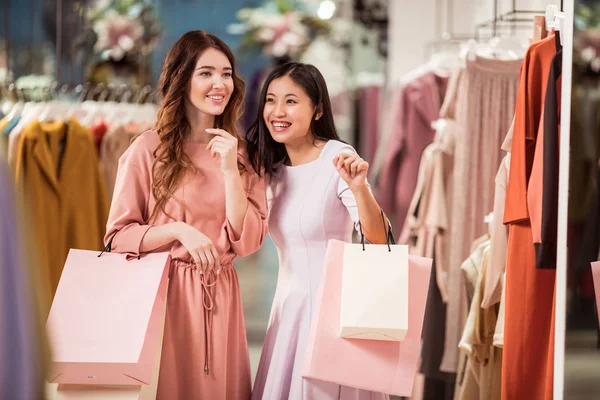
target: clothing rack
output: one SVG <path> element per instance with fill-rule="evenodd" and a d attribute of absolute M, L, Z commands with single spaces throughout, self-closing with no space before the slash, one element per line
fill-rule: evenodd
<path fill-rule="evenodd" d="M 15 83 L 0 83 L 0 91 L 1 97 L 8 98 L 13 101 L 25 101 L 38 102 L 51 101 L 59 98 L 81 101 L 89 100 L 104 101 L 111 101 L 123 103 L 134 103 L 141 104 L 155 102 L 154 89 L 151 85 L 142 86 L 122 84 L 118 85 L 111 84 L 105 85 L 101 83 L 94 86 L 91 82 L 75 85 L 53 83 L 49 85 L 37 85 L 19 88 Z"/>
<path fill-rule="evenodd" d="M 503 28 L 508 27 L 512 30 L 525 28 L 521 23 L 531 23 L 531 19 L 532 15 L 540 14 L 544 14 L 546 11 L 534 10 L 523 10 L 517 8 L 516 0 L 512 0 L 512 8 L 510 11 L 500 14 L 498 12 L 498 0 L 494 0 L 493 18 L 476 26 L 476 36 L 479 36 L 482 29 L 488 28 L 492 30 L 492 35 L 497 36 L 498 32 L 498 28 Z M 521 17 L 526 14 L 528 18 Z M 530 25 L 525 27 L 529 29 Z"/>

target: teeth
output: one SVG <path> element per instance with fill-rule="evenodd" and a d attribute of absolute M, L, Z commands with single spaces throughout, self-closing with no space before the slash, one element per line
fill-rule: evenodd
<path fill-rule="evenodd" d="M 221 100 L 225 97 L 223 96 L 207 96 L 210 98 L 214 100 Z"/>
<path fill-rule="evenodd" d="M 289 127 L 290 125 L 291 124 L 287 124 L 273 123 L 274 127 L 283 128 Z"/>

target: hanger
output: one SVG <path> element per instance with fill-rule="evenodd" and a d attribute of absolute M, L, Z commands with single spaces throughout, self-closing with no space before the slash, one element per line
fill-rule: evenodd
<path fill-rule="evenodd" d="M 491 39 L 488 43 L 495 53 L 497 58 L 512 60 L 516 60 L 521 59 L 524 57 L 527 47 L 525 44 L 514 37 L 502 37 L 498 36 Z"/>
<path fill-rule="evenodd" d="M 40 122 L 47 122 L 53 120 L 60 121 L 64 121 L 68 109 L 65 104 L 64 100 L 59 100 L 58 82 L 53 82 L 50 88 L 46 88 L 50 98 L 47 102 L 46 106 L 40 114 L 39 119 Z M 60 89 L 63 90 L 64 86 Z M 67 89 L 68 91 L 68 86 L 66 85 Z"/>
<path fill-rule="evenodd" d="M 11 84 L 8 90 L 13 92 L 17 98 L 17 102 L 12 106 L 8 112 L 5 117 L 7 120 L 11 120 L 21 114 L 25 104 L 24 100 L 24 96 L 23 92 L 16 88 L 15 84 Z"/>
<path fill-rule="evenodd" d="M 561 31 L 563 31 L 564 27 L 565 12 L 559 10 L 559 7 L 555 5 L 548 5 L 545 12 L 546 26 L 546 30 L 550 32 L 553 28 L 559 35 L 560 42 L 562 46 L 563 40 Z"/>
<path fill-rule="evenodd" d="M 89 91 L 85 99 L 81 106 L 86 110 L 87 114 L 81 122 L 83 126 L 90 127 L 95 123 L 97 118 L 103 116 L 103 102 L 108 95 L 107 87 L 103 83 L 99 83 L 94 89 Z M 98 96 L 98 100 L 93 100 L 96 95 Z"/>

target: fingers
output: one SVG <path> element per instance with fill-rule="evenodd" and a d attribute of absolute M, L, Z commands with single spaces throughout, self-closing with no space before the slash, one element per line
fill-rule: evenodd
<path fill-rule="evenodd" d="M 218 155 L 223 156 L 226 154 L 227 150 L 227 148 L 220 144 L 214 144 L 210 149 L 211 154 L 214 158 L 215 157 Z"/>
<path fill-rule="evenodd" d="M 235 137 L 228 132 L 222 129 L 214 128 L 209 128 L 205 130 L 207 133 L 217 135 L 217 137 L 221 137 L 231 139 L 236 139 Z"/>
<path fill-rule="evenodd" d="M 220 257 L 218 252 L 215 247 L 216 246 L 212 246 L 210 249 L 212 255 L 215 261 L 214 266 L 214 267 L 216 270 L 217 275 L 221 272 Z"/>
<path fill-rule="evenodd" d="M 355 176 L 356 168 L 358 164 L 362 159 L 356 155 L 352 155 L 354 156 L 347 157 L 344 161 L 344 168 L 346 172 L 349 176 L 353 177 Z"/>
<path fill-rule="evenodd" d="M 363 160 L 358 164 L 358 166 L 356 172 L 359 173 L 359 172 L 368 171 L 369 167 L 369 163 Z"/>
<path fill-rule="evenodd" d="M 198 268 L 202 268 L 202 262 L 198 252 L 196 251 L 191 251 L 189 252 L 194 262 Z"/>
<path fill-rule="evenodd" d="M 231 143 L 231 141 L 223 137 L 219 136 L 214 136 L 209 142 L 207 146 L 207 149 L 211 147 L 213 145 L 217 143 L 225 144 L 230 143 Z"/>
<path fill-rule="evenodd" d="M 198 253 L 198 257 L 200 258 L 200 263 L 199 268 L 200 268 L 202 273 L 204 273 L 205 272 L 208 265 L 208 260 L 204 252 L 200 250 Z"/>
<path fill-rule="evenodd" d="M 361 159 L 357 158 L 351 163 L 349 167 L 350 173 L 351 176 L 354 177 L 356 175 L 357 169 L 360 163 L 362 162 Z"/>
<path fill-rule="evenodd" d="M 341 153 L 333 158 L 333 163 L 338 171 L 338 172 L 343 174 L 353 179 L 358 173 L 368 171 L 369 165 L 366 161 L 356 154 Z"/>
<path fill-rule="evenodd" d="M 204 254 L 207 259 L 208 263 L 207 264 L 207 271 L 210 270 L 214 270 L 215 268 L 215 258 L 210 248 L 206 250 Z"/>

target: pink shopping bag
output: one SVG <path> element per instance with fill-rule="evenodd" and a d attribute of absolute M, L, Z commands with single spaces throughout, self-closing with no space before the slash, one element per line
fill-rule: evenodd
<path fill-rule="evenodd" d="M 150 384 L 152 373 L 160 351 L 161 334 L 164 315 L 170 256 L 166 253 L 150 254 L 128 262 L 123 254 L 105 253 L 99 256 L 99 252 L 71 249 L 65 264 L 47 322 L 47 329 L 52 351 L 52 362 L 48 379 L 50 383 L 109 385 L 131 385 Z"/>
<path fill-rule="evenodd" d="M 591 263 L 593 279 L 595 295 L 599 322 L 600 322 L 600 261 L 595 262 Z"/>
<path fill-rule="evenodd" d="M 303 376 L 351 387 L 400 396 L 411 396 L 417 368 L 421 344 L 421 335 L 430 275 L 432 260 L 413 256 L 409 256 L 408 330 L 403 341 L 399 342 L 340 338 L 340 316 L 343 256 L 345 243 L 337 240 L 329 240 L 323 276 L 316 303 L 308 341 Z M 372 269 L 376 274 L 376 264 Z"/>

